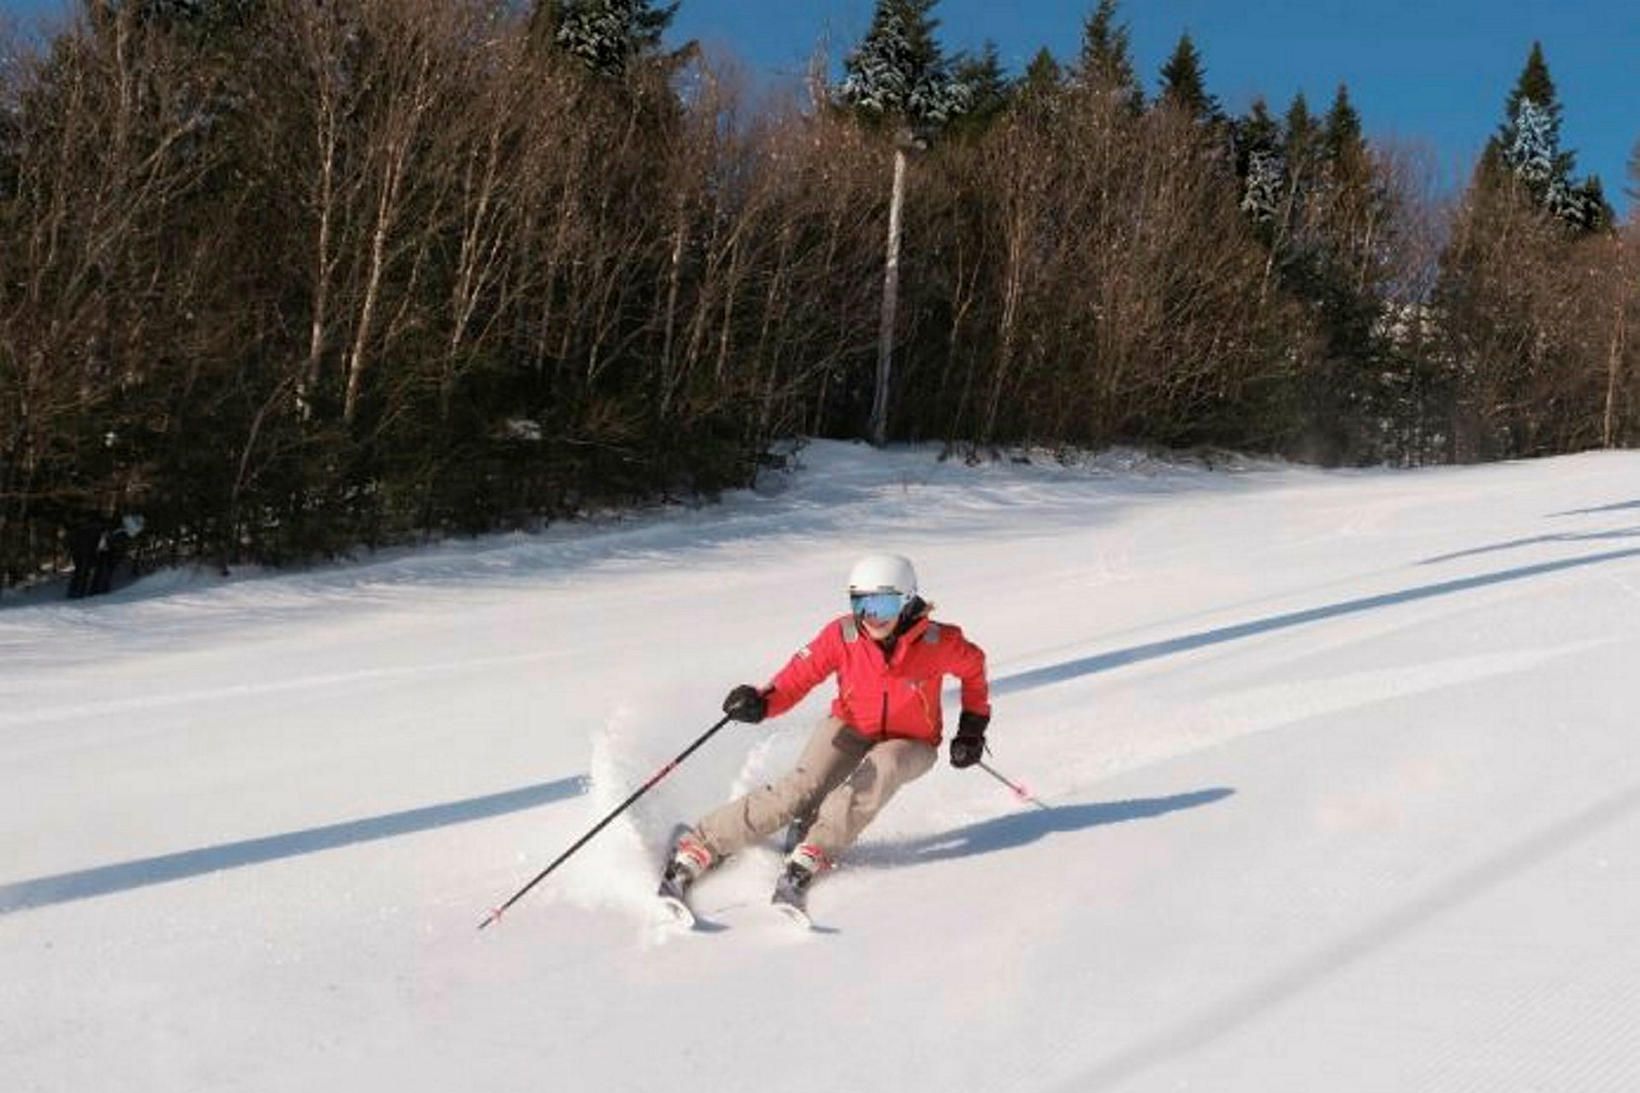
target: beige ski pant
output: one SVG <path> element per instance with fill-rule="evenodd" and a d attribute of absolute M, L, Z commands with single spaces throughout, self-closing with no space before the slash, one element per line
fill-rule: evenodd
<path fill-rule="evenodd" d="M 938 749 L 926 743 L 907 739 L 869 740 L 838 719 L 827 717 L 816 726 L 794 768 L 781 778 L 711 812 L 696 825 L 696 830 L 715 857 L 728 856 L 784 827 L 796 816 L 815 814 L 804 842 L 821 850 L 829 861 L 850 846 L 900 787 L 928 772 L 936 762 Z"/>

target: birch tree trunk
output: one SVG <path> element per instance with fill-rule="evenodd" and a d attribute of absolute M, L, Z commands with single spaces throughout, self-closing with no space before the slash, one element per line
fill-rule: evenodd
<path fill-rule="evenodd" d="M 1626 314 L 1627 295 L 1629 288 L 1625 278 L 1626 268 L 1623 258 L 1622 243 L 1618 241 L 1615 302 L 1612 335 L 1609 343 L 1605 400 L 1602 427 L 1602 446 L 1611 450 L 1616 444 L 1616 405 L 1623 359 L 1625 354 Z"/>
<path fill-rule="evenodd" d="M 329 320 L 330 293 L 336 261 L 332 251 L 333 219 L 336 213 L 336 174 L 340 137 L 340 115 L 330 41 L 314 49 L 318 88 L 314 134 L 320 174 L 316 199 L 319 220 L 317 232 L 311 307 L 312 312 L 307 359 L 296 388 L 296 399 L 299 416 L 305 422 L 311 419 L 313 393 L 319 382 Z"/>
<path fill-rule="evenodd" d="M 898 293 L 901 222 L 907 164 L 906 148 L 896 145 L 881 313 L 876 381 L 870 427 L 871 441 L 875 446 L 882 447 L 887 440 L 887 416 Z"/>

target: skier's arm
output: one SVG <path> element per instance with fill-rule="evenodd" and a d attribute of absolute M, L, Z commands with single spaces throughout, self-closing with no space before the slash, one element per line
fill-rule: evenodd
<path fill-rule="evenodd" d="M 950 660 L 947 670 L 961 681 L 961 708 L 964 713 L 982 717 L 988 720 L 991 712 L 985 653 L 979 646 L 971 642 L 957 630 L 952 636 Z"/>
<path fill-rule="evenodd" d="M 961 710 L 957 731 L 950 744 L 950 762 L 958 770 L 981 762 L 985 749 L 985 735 L 990 719 L 990 707 L 984 651 L 968 640 L 959 631 L 954 634 L 948 671 L 959 678 L 961 685 Z"/>
<path fill-rule="evenodd" d="M 834 621 L 826 626 L 809 644 L 800 649 L 766 686 L 764 693 L 767 703 L 767 716 L 777 716 L 793 708 L 816 686 L 835 672 L 841 663 L 842 639 L 839 623 Z"/>

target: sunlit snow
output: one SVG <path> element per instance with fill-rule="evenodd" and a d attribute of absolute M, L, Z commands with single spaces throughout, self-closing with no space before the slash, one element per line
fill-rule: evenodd
<path fill-rule="evenodd" d="M 1640 452 L 1422 471 L 1326 472 L 1253 462 L 1157 461 L 1121 451 L 1075 461 L 938 462 L 936 452 L 814 443 L 793 471 L 711 505 L 408 550 L 293 573 L 155 574 L 112 596 L 68 603 L 37 592 L 0 605 L 0 1087 L 8 1091 L 853 1091 L 1624 1091 L 1640 1088 L 1640 740 L 1633 706 L 1640 651 Z M 803 934 L 766 907 L 779 859 L 772 845 L 732 861 L 696 890 L 706 932 L 660 928 L 650 896 L 670 828 L 783 768 L 828 700 L 822 692 L 778 722 L 729 727 L 486 931 L 478 921 L 712 724 L 724 691 L 765 678 L 844 605 L 842 582 L 856 555 L 877 548 L 910 554 L 936 610 L 988 650 L 995 697 L 991 762 L 1047 807 L 1020 800 L 984 773 L 945 766 L 907 788 L 809 901 L 820 930 Z"/>

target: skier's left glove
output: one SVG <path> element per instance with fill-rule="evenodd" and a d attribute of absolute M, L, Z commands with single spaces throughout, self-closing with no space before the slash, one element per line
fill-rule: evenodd
<path fill-rule="evenodd" d="M 985 745 L 985 735 L 989 720 L 989 715 L 963 711 L 959 719 L 958 731 L 951 741 L 949 753 L 951 766 L 961 769 L 977 764 L 983 757 Z"/>

